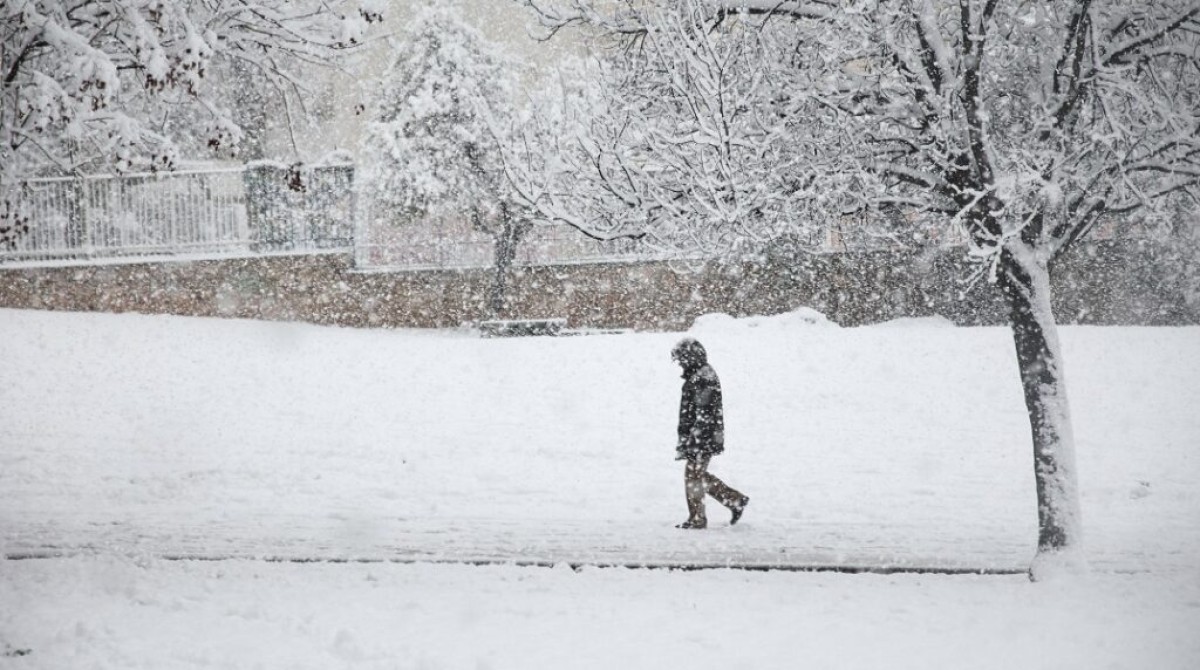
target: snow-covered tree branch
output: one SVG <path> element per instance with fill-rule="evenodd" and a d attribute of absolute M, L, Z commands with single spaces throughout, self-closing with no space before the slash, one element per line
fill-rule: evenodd
<path fill-rule="evenodd" d="M 30 223 L 18 186 L 20 180 L 41 175 L 75 175 L 110 170 L 116 171 L 173 169 L 184 153 L 230 155 L 243 143 L 251 110 L 239 109 L 238 91 L 248 91 L 259 100 L 273 98 L 281 105 L 289 134 L 306 114 L 306 99 L 313 94 L 300 70 L 329 66 L 337 54 L 361 43 L 368 23 L 382 20 L 381 1 L 352 2 L 345 0 L 190 0 L 182 3 L 159 0 L 9 0 L 0 5 L 0 244 L 10 244 L 28 231 Z"/>
<path fill-rule="evenodd" d="M 608 3 L 599 8 L 580 2 L 557 8 L 534 3 L 550 29 L 583 22 L 597 44 L 588 61 L 566 78 L 572 83 L 563 95 L 565 111 L 556 111 L 561 138 L 552 148 L 554 157 L 534 170 L 517 160 L 508 165 L 514 183 L 542 185 L 527 200 L 547 218 L 574 226 L 597 240 L 636 236 L 652 246 L 689 255 L 713 256 L 764 243 L 814 220 L 798 212 L 841 212 L 846 203 L 828 203 L 821 195 L 839 192 L 826 188 L 825 160 L 805 145 L 819 140 L 824 145 L 836 143 L 840 129 L 826 123 L 829 115 L 802 91 L 787 91 L 778 85 L 795 65 L 790 54 L 794 35 L 785 23 L 715 11 L 706 0 L 685 0 L 675 3 L 616 3 L 619 13 Z M 808 206 L 813 198 L 831 205 L 823 210 Z"/>
<path fill-rule="evenodd" d="M 0 151 L 3 182 L 42 173 L 66 174 L 103 169 L 169 169 L 177 162 L 182 132 L 197 134 L 200 144 L 224 152 L 236 147 L 244 136 L 218 70 L 238 65 L 257 74 L 284 100 L 288 110 L 303 106 L 307 86 L 296 67 L 327 66 L 336 54 L 362 42 L 367 23 L 382 19 L 379 2 L 248 0 L 192 0 L 184 3 L 155 0 L 11 0 L 0 6 Z M 186 115 L 187 125 L 173 122 Z"/>

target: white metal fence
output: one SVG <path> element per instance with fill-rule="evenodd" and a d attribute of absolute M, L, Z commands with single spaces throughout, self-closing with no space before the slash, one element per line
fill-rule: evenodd
<path fill-rule="evenodd" d="M 21 227 L 0 239 L 0 264 L 24 261 L 67 261 L 190 255 L 213 256 L 350 248 L 353 243 L 353 166 L 343 165 L 294 168 L 264 163 L 243 167 L 197 171 L 30 179 L 9 186 L 2 192 L 8 211 L 20 217 Z"/>
<path fill-rule="evenodd" d="M 0 265 L 19 263 L 56 264 L 189 257 L 207 258 L 332 250 L 354 252 L 355 265 L 363 269 L 407 270 L 485 268 L 495 264 L 494 240 L 461 217 L 423 217 L 418 220 L 398 221 L 388 212 L 360 216 L 355 200 L 353 165 L 295 166 L 264 162 L 233 168 L 157 173 L 30 179 L 0 189 L 0 237 Z M 534 227 L 517 246 L 514 264 L 530 266 L 679 259 L 636 240 L 595 241 L 567 226 Z M 786 240 L 812 253 L 883 248 L 898 242 L 861 222 L 841 228 L 808 231 L 804 239 Z M 929 238 L 931 242 L 945 244 L 959 240 Z"/>

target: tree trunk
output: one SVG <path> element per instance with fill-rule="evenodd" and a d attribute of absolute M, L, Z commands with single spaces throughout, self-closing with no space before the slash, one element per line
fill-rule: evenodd
<path fill-rule="evenodd" d="M 505 305 L 505 301 L 509 272 L 515 258 L 517 249 L 526 229 L 526 224 L 512 219 L 507 204 L 501 203 L 499 228 L 494 233 L 494 275 L 489 294 L 488 305 L 493 317 L 499 316 Z"/>
<path fill-rule="evenodd" d="M 1081 546 L 1081 521 L 1071 422 L 1057 328 L 1051 308 L 1048 262 L 1019 240 L 1012 240 L 1005 246 L 999 261 L 997 281 L 1009 309 L 1009 317 L 1032 435 L 1039 524 L 1038 549 L 1029 573 L 1032 579 L 1039 579 L 1060 568 L 1081 569 L 1083 565 Z"/>
<path fill-rule="evenodd" d="M 507 279 L 514 255 L 514 251 L 502 233 L 495 241 L 495 263 L 493 281 L 489 291 L 488 306 L 492 316 L 499 317 L 505 305 L 505 297 L 507 290 Z"/>

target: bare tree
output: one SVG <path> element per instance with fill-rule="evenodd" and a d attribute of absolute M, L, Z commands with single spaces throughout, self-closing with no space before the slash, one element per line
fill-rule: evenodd
<path fill-rule="evenodd" d="M 814 161 L 820 171 L 794 170 L 805 210 L 816 217 L 853 211 L 899 213 L 916 226 L 932 219 L 962 229 L 981 271 L 1006 302 L 1032 436 L 1039 521 L 1038 553 L 1030 573 L 1035 578 L 1056 565 L 1078 562 L 1081 527 L 1070 413 L 1048 278 L 1055 260 L 1106 221 L 1122 226 L 1135 213 L 1142 222 L 1169 221 L 1170 203 L 1185 202 L 1194 211 L 1200 189 L 1200 3 L 1190 0 L 1131 3 L 1120 0 L 875 0 L 794 2 L 771 0 L 709 0 L 599 3 L 526 1 L 553 32 L 575 24 L 636 53 L 668 32 L 686 38 L 673 53 L 676 77 L 694 79 L 691 56 L 703 38 L 732 21 L 790 47 L 772 55 L 790 66 L 783 70 L 769 57 L 733 75 L 749 83 L 758 71 L 770 72 L 769 93 L 750 99 L 761 119 L 771 110 L 788 121 L 787 155 L 779 163 Z M 662 17 L 700 12 L 705 30 L 684 34 Z M 636 84 L 614 86 L 612 109 L 639 98 Z M 668 142 L 649 148 L 662 163 L 687 155 Z M 800 223 L 767 219 L 768 231 Z M 638 224 L 653 228 L 665 222 L 649 217 Z M 632 122 L 624 132 L 635 135 L 642 126 Z M 706 179 L 719 172 L 707 166 L 700 171 Z"/>
<path fill-rule="evenodd" d="M 579 15 L 552 14 L 549 7 L 539 7 L 543 20 L 557 28 L 581 19 L 602 30 L 591 34 L 593 49 L 589 58 L 561 74 L 558 97 L 546 100 L 534 122 L 520 129 L 531 145 L 506 155 L 510 179 L 526 204 L 548 219 L 571 225 L 597 240 L 638 237 L 650 246 L 683 254 L 714 257 L 777 238 L 781 220 L 797 225 L 794 208 L 818 190 L 813 176 L 823 174 L 820 160 L 802 146 L 823 130 L 796 122 L 796 108 L 779 91 L 778 82 L 792 64 L 777 55 L 788 50 L 780 32 L 750 29 L 736 21 L 716 21 L 706 0 L 682 0 L 672 3 L 637 3 L 618 16 L 601 15 L 587 5 L 576 5 Z"/>

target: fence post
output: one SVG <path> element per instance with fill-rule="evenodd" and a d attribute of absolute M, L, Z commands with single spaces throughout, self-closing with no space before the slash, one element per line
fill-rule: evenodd
<path fill-rule="evenodd" d="M 73 250 L 86 258 L 92 258 L 93 253 L 89 220 L 89 212 L 88 191 L 83 173 L 76 172 L 72 184 L 74 195 L 74 204 L 73 211 L 75 215 L 65 240 L 68 250 Z"/>
<path fill-rule="evenodd" d="M 374 210 L 374 203 L 369 191 L 365 188 L 360 180 L 353 181 L 352 220 L 353 229 L 352 236 L 353 261 L 356 268 L 365 268 L 371 264 L 372 242 L 371 234 L 373 229 L 370 219 Z"/>
<path fill-rule="evenodd" d="M 357 210 L 357 191 L 355 187 L 355 167 L 352 163 L 334 168 L 339 176 L 337 184 L 342 197 L 346 198 L 347 205 L 345 211 L 349 219 L 348 223 L 342 223 L 339 227 L 339 235 L 348 238 L 344 241 L 352 250 L 356 244 L 356 230 L 355 226 Z"/>
<path fill-rule="evenodd" d="M 247 222 L 250 231 L 251 247 L 252 251 L 267 251 L 285 248 L 293 236 L 281 237 L 280 213 L 287 210 L 282 203 L 284 184 L 285 170 L 277 166 L 266 163 L 248 164 L 243 173 L 246 197 Z"/>

